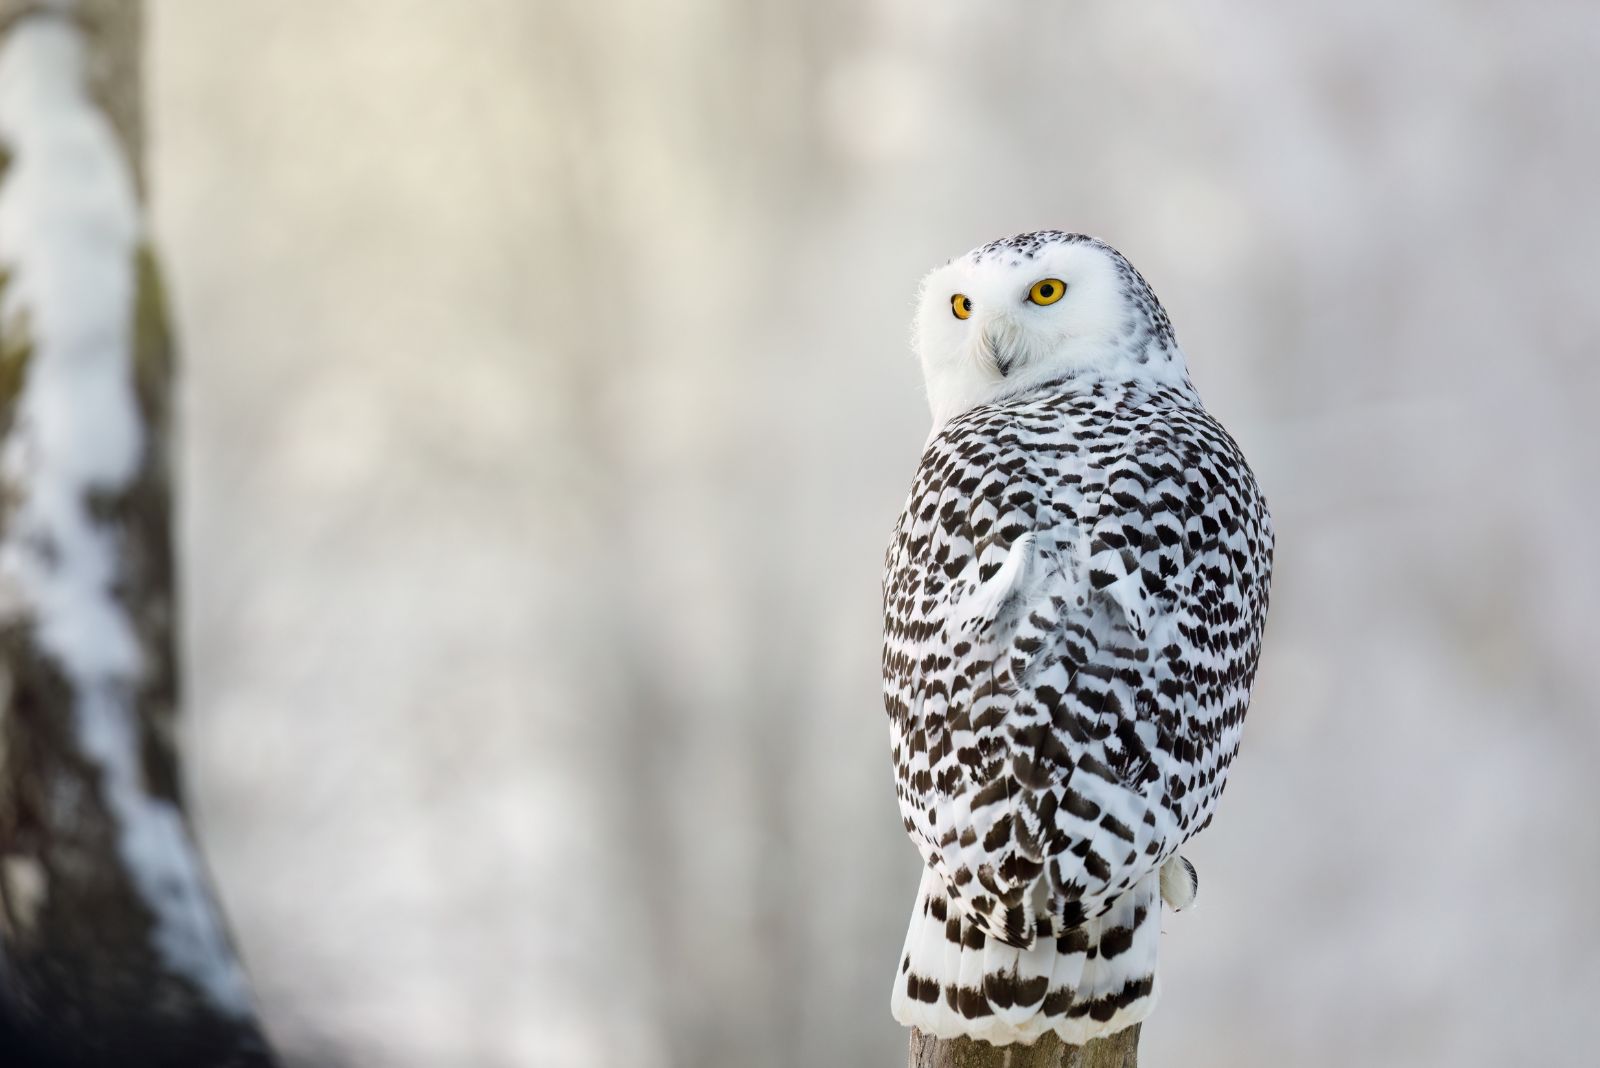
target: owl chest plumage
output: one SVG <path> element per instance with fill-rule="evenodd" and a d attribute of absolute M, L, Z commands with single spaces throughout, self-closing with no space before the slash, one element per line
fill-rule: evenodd
<path fill-rule="evenodd" d="M 1238 449 L 1187 388 L 1067 380 L 1004 403 L 982 406 L 951 420 L 928 445 L 888 550 L 885 580 L 884 690 L 900 806 L 907 829 L 965 917 L 1008 944 L 1025 945 L 1079 926 L 1156 868 L 1211 817 L 1239 738 L 1265 617 L 1272 534 L 1266 506 Z"/>

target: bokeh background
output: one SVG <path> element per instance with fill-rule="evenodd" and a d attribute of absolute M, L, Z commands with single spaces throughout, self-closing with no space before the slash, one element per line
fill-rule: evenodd
<path fill-rule="evenodd" d="M 1600 6 L 1586 2 L 995 4 L 337 0 L 152 0 L 148 73 L 155 228 L 170 274 L 185 357 L 183 470 L 189 773 L 208 850 L 274 1039 L 294 1065 L 341 1067 L 885 1065 L 904 1062 L 887 994 L 918 871 L 894 807 L 877 685 L 880 557 L 928 426 L 906 329 L 920 273 L 990 237 L 1048 226 L 1098 233 L 1129 254 L 1167 303 L 1202 394 L 1250 455 L 1276 512 L 1280 550 L 1266 654 L 1246 738 L 1219 821 L 1191 849 L 1203 879 L 1200 908 L 1165 920 L 1163 1001 L 1142 1043 L 1151 1066 L 1589 1064 L 1600 977 L 1596 546 Z"/>

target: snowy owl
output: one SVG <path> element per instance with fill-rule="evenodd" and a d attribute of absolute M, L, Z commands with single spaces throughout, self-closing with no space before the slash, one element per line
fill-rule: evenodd
<path fill-rule="evenodd" d="M 1154 1007 L 1161 900 L 1183 909 L 1196 895 L 1195 869 L 1176 851 L 1211 819 L 1240 739 L 1267 610 L 1273 535 L 1266 503 L 1237 445 L 1201 405 L 1165 310 L 1139 272 L 1113 247 L 1082 235 L 1047 230 L 994 241 L 929 273 L 922 286 L 914 332 L 935 424 L 886 556 L 884 690 L 900 812 L 926 864 L 891 996 L 894 1018 L 934 1036 L 1026 1044 L 1051 1031 L 1075 1045 L 1132 1026 Z"/>

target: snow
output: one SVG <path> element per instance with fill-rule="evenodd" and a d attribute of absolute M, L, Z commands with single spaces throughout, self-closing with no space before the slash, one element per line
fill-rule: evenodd
<path fill-rule="evenodd" d="M 0 472 L 18 501 L 0 547 L 0 571 L 20 609 L 30 618 L 40 650 L 58 664 L 75 697 L 75 725 L 85 756 L 100 766 L 102 790 L 120 828 L 119 849 L 154 917 L 153 941 L 166 965 L 194 982 L 222 1011 L 248 1012 L 248 990 L 209 898 L 202 869 L 177 807 L 143 790 L 135 702 L 143 664 L 135 627 L 113 594 L 119 567 L 115 531 L 94 520 L 86 507 L 89 493 L 124 489 L 137 475 L 145 441 L 131 376 L 135 265 L 142 230 L 132 180 L 108 122 L 86 95 L 83 44 L 78 30 L 65 20 L 35 18 L 15 27 L 0 53 L 0 138 L 12 156 L 0 193 L 0 266 L 11 275 L 0 302 L 0 322 L 25 334 L 33 347 L 13 426 L 0 449 Z"/>

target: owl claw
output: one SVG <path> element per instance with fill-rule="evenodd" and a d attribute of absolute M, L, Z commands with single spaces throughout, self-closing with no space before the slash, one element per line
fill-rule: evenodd
<path fill-rule="evenodd" d="M 1198 889 L 1198 876 L 1194 865 L 1182 856 L 1173 855 L 1160 868 L 1160 891 L 1162 899 L 1175 911 L 1182 911 L 1192 906 L 1196 900 Z"/>

